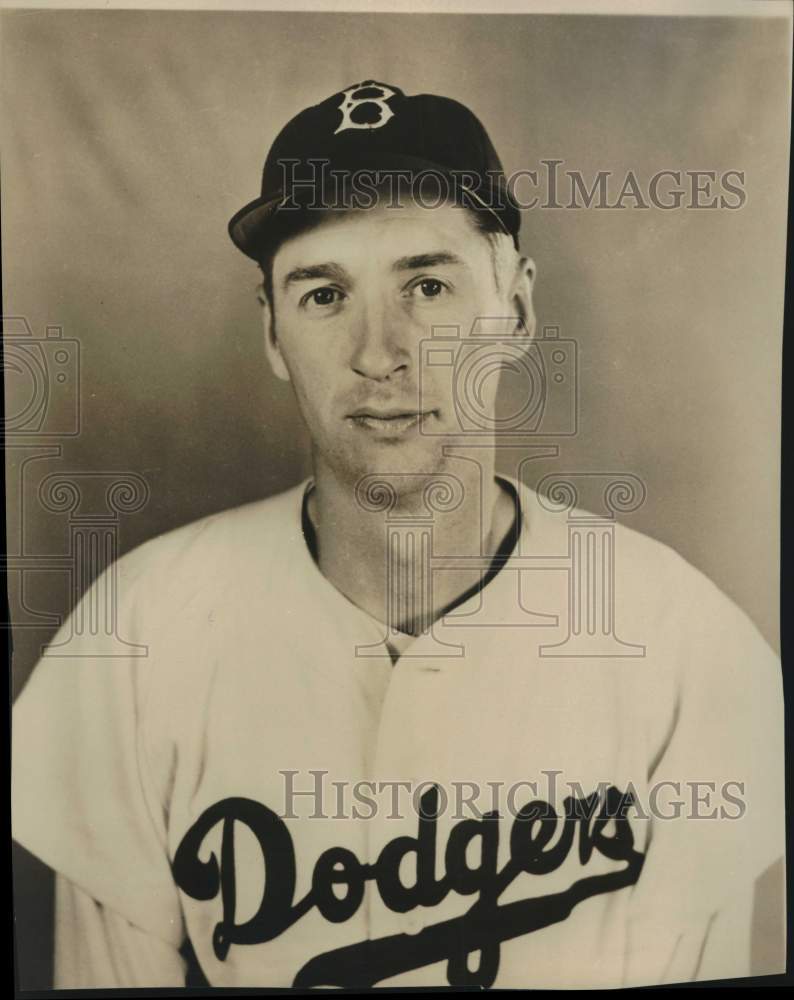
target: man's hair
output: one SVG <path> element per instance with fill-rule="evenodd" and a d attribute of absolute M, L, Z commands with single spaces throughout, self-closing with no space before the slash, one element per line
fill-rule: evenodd
<path fill-rule="evenodd" d="M 319 226 L 330 209 L 278 213 L 272 218 L 267 242 L 263 247 L 258 260 L 258 264 L 263 276 L 261 291 L 271 312 L 271 318 L 274 318 L 273 275 L 273 261 L 278 250 L 285 241 Z M 467 203 L 462 206 L 473 226 L 489 243 L 493 275 L 497 290 L 502 290 L 503 276 L 507 267 L 515 258 L 516 252 L 513 238 L 505 233 L 498 218 L 490 211 L 474 207 Z"/>

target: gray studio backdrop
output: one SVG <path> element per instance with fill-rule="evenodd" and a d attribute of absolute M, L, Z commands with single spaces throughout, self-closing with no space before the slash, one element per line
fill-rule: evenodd
<path fill-rule="evenodd" d="M 306 441 L 289 389 L 266 369 L 256 297 L 257 269 L 233 248 L 225 232 L 229 215 L 258 192 L 261 162 L 278 128 L 298 110 L 360 80 L 376 78 L 406 90 L 455 96 L 483 119 L 509 173 L 556 159 L 591 182 L 600 170 L 645 181 L 660 170 L 744 171 L 746 203 L 739 210 L 676 209 L 542 209 L 525 212 L 520 242 L 538 264 L 536 303 L 539 322 L 578 342 L 580 429 L 554 461 L 538 461 L 531 482 L 555 471 L 630 471 L 645 482 L 648 499 L 625 522 L 673 546 L 747 610 L 772 645 L 777 644 L 780 366 L 787 186 L 789 35 L 785 21 L 713 18 L 149 12 L 4 12 L 2 19 L 2 213 L 4 313 L 17 318 L 18 337 L 44 340 L 48 326 L 62 327 L 67 379 L 55 382 L 54 339 L 41 348 L 50 363 L 47 426 L 8 436 L 9 547 L 20 559 L 11 578 L 12 619 L 33 627 L 15 629 L 14 691 L 22 686 L 56 620 L 74 600 L 56 560 L 69 550 L 69 513 L 43 509 L 39 486 L 53 471 L 135 473 L 146 481 L 151 495 L 139 512 L 117 516 L 119 551 L 210 512 L 280 491 L 308 473 Z M 7 413 L 25 411 L 31 389 L 20 367 L 7 372 Z M 46 945 L 39 939 L 36 977 L 46 976 Z M 73 394 L 79 352 L 79 428 Z"/>

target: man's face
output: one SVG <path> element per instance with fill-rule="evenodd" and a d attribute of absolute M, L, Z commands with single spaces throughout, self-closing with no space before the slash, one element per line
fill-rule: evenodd
<path fill-rule="evenodd" d="M 516 333 L 516 316 L 531 312 L 531 281 L 516 256 L 503 267 L 497 288 L 491 244 L 474 226 L 465 210 L 451 205 L 428 209 L 412 203 L 395 208 L 385 206 L 330 216 L 315 228 L 281 244 L 273 260 L 273 321 L 265 308 L 268 356 L 277 376 L 291 381 L 312 440 L 315 462 L 325 462 L 341 479 L 354 480 L 368 473 L 433 473 L 446 467 L 443 445 L 461 433 L 455 406 L 454 366 L 426 366 L 420 374 L 420 343 L 431 336 L 433 326 L 459 328 L 461 341 L 469 337 L 477 317 L 506 317 L 502 337 Z M 498 378 L 484 380 L 477 411 L 494 414 Z"/>

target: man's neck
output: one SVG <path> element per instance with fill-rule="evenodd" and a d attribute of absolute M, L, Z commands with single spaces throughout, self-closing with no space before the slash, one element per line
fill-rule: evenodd
<path fill-rule="evenodd" d="M 340 482 L 332 471 L 316 467 L 315 486 L 308 499 L 308 514 L 315 530 L 319 569 L 334 586 L 369 615 L 404 632 L 418 634 L 460 597 L 481 582 L 489 563 L 513 525 L 515 510 L 513 499 L 495 478 L 493 468 L 460 462 L 453 475 L 463 488 L 459 503 L 449 503 L 449 509 L 430 510 L 424 487 L 433 481 L 433 475 L 412 482 L 412 490 L 398 493 L 393 507 L 373 510 L 377 503 L 360 503 L 353 484 Z M 450 558 L 451 568 L 431 573 L 427 562 L 429 551 L 428 528 L 432 533 L 433 558 Z M 482 558 L 482 564 L 455 569 L 455 558 Z"/>

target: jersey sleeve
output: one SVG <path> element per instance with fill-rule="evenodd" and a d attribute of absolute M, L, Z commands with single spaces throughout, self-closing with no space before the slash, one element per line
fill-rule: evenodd
<path fill-rule="evenodd" d="M 55 944 L 53 985 L 55 989 L 100 989 L 162 987 L 185 987 L 186 962 L 176 947 L 140 929 L 118 913 L 99 903 L 84 891 L 60 874 L 56 874 L 54 937 Z"/>
<path fill-rule="evenodd" d="M 142 931 L 178 948 L 183 938 L 181 909 L 166 850 L 166 807 L 151 778 L 147 758 L 145 732 L 150 683 L 158 666 L 151 654 L 146 619 L 140 608 L 141 577 L 127 556 L 102 574 L 89 589 L 48 648 L 58 655 L 42 656 L 12 710 L 12 835 L 18 842 L 98 903 L 121 916 Z M 98 604 L 108 598 L 108 573 L 115 573 L 117 604 L 112 610 L 113 632 L 110 643 L 103 630 L 91 627 Z"/>
<path fill-rule="evenodd" d="M 648 778 L 649 840 L 641 876 L 633 890 L 628 963 L 630 984 L 750 975 L 754 889 L 757 879 L 785 853 L 784 730 L 782 676 L 779 660 L 744 613 L 695 570 L 681 580 L 682 611 L 675 623 L 677 705 L 668 741 Z"/>

